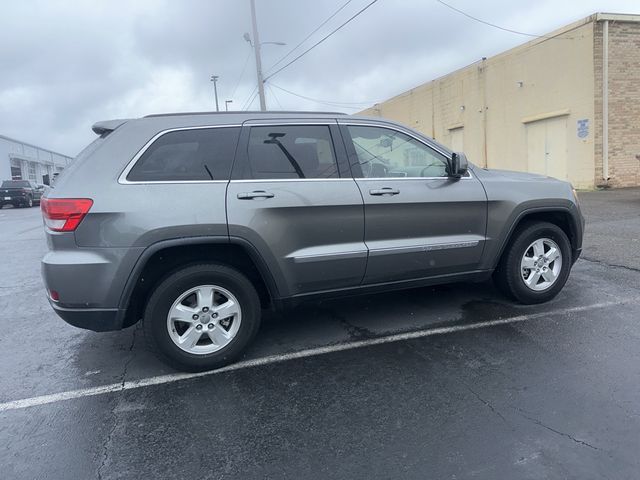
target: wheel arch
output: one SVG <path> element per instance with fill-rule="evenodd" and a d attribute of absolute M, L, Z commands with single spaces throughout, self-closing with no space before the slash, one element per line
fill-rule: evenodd
<path fill-rule="evenodd" d="M 263 307 L 274 307 L 279 297 L 278 288 L 263 259 L 255 247 L 243 239 L 218 236 L 213 237 L 191 237 L 165 240 L 153 244 L 145 249 L 137 261 L 126 283 L 120 298 L 119 307 L 123 316 L 122 321 L 123 329 L 137 323 L 142 316 L 145 304 L 155 286 L 167 276 L 177 269 L 194 263 L 215 262 L 237 269 L 247 276 L 257 289 Z"/>
<path fill-rule="evenodd" d="M 526 209 L 519 213 L 511 223 L 507 233 L 504 237 L 497 255 L 494 260 L 492 267 L 496 268 L 507 248 L 511 243 L 516 232 L 521 228 L 523 224 L 537 221 L 551 223 L 562 229 L 569 239 L 574 256 L 574 260 L 577 259 L 576 252 L 580 249 L 582 240 L 579 226 L 576 222 L 575 217 L 570 209 L 565 207 L 539 207 Z"/>

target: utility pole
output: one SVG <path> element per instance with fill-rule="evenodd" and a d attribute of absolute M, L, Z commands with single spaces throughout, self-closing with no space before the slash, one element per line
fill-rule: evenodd
<path fill-rule="evenodd" d="M 219 112 L 218 96 L 217 91 L 217 81 L 219 77 L 220 76 L 215 75 L 211 75 L 211 79 L 209 79 L 213 82 L 214 88 L 214 94 L 215 98 L 216 112 Z"/>
<path fill-rule="evenodd" d="M 255 55 L 256 68 L 257 72 L 258 88 L 260 103 L 260 111 L 266 111 L 266 105 L 264 87 L 264 83 L 262 69 L 260 48 L 261 48 L 258 31 L 257 24 L 255 6 L 255 0 L 250 0 L 252 20 L 253 40 L 253 44 Z"/>

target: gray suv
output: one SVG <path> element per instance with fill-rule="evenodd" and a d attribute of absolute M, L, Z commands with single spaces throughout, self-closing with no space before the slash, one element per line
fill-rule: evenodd
<path fill-rule="evenodd" d="M 298 301 L 325 296 L 365 293 L 459 281 L 482 281 L 492 276 L 502 291 L 519 302 L 530 304 L 548 301 L 560 292 L 581 250 L 584 222 L 571 184 L 540 175 L 483 169 L 468 163 L 466 157 L 409 128 L 387 120 L 330 113 L 293 112 L 207 113 L 153 115 L 138 119 L 103 121 L 92 126 L 98 137 L 67 168 L 41 201 L 49 250 L 41 264 L 51 306 L 69 324 L 96 331 L 118 330 L 142 320 L 149 345 L 164 359 L 180 369 L 201 370 L 223 366 L 239 356 L 258 331 L 262 308 L 282 308 Z"/>

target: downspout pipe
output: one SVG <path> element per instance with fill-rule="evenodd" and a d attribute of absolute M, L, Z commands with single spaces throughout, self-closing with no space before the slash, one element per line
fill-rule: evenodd
<path fill-rule="evenodd" d="M 609 20 L 604 20 L 603 27 L 603 42 L 602 47 L 603 51 L 602 88 L 602 99 L 603 103 L 602 110 L 603 120 L 602 143 L 602 150 L 603 180 L 608 183 L 609 177 L 609 137 L 608 139 L 609 113 L 608 94 L 609 88 L 608 81 L 609 77 L 608 73 L 609 61 Z"/>

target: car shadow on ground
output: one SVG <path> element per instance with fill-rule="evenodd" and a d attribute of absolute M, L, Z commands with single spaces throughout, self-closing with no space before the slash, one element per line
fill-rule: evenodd
<path fill-rule="evenodd" d="M 490 281 L 478 283 L 457 283 L 389 292 L 304 302 L 295 307 L 277 312 L 264 309 L 261 327 L 256 338 L 246 351 L 243 360 L 283 355 L 308 349 L 335 345 L 404 333 L 476 324 L 492 320 L 507 319 L 524 315 L 563 311 L 568 308 L 586 305 L 595 301 L 589 288 L 583 288 L 593 269 L 604 270 L 604 267 L 591 265 L 585 262 L 576 267 L 563 291 L 552 301 L 538 305 L 521 305 L 502 295 Z M 124 377 L 131 379 L 176 372 L 156 358 L 146 347 L 142 325 L 138 324 L 123 331 L 106 333 L 85 332 L 83 340 L 75 347 L 74 358 L 79 374 L 99 370 L 107 381 L 121 381 Z M 592 285 L 602 296 L 613 295 L 615 286 L 602 279 L 603 284 Z"/>
<path fill-rule="evenodd" d="M 276 312 L 265 310 L 261 327 L 254 342 L 247 350 L 242 360 L 259 358 L 270 355 L 280 355 L 302 350 L 401 333 L 464 324 L 517 315 L 529 307 L 512 304 L 495 289 L 491 282 L 478 283 L 462 283 L 306 302 L 295 307 Z M 141 323 L 121 331 L 104 333 L 82 332 L 82 339 L 70 348 L 75 368 L 83 386 L 107 383 L 175 372 L 156 358 L 147 348 Z"/>

